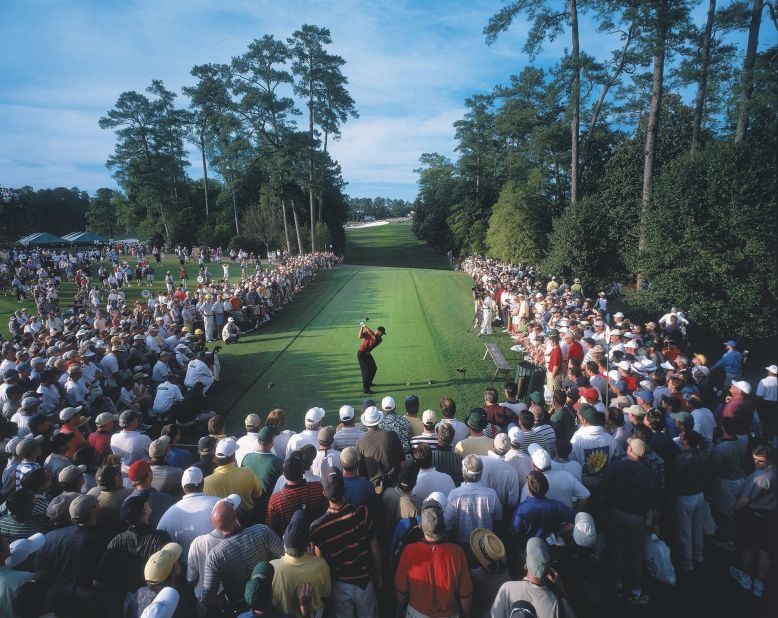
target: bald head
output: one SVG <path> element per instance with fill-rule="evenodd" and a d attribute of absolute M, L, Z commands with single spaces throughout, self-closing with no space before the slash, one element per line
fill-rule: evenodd
<path fill-rule="evenodd" d="M 216 530 L 226 533 L 231 533 L 237 526 L 237 519 L 235 509 L 231 503 L 223 500 L 217 503 L 213 509 L 211 519 L 212 524 Z"/>

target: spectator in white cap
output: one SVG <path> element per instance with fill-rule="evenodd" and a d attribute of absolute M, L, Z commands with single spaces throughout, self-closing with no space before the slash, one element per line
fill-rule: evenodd
<path fill-rule="evenodd" d="M 9 545 L 5 537 L 0 537 L 0 615 L 11 617 L 19 615 L 14 604 L 23 586 L 29 582 L 34 581 L 33 562 L 36 553 L 40 551 L 44 544 L 44 534 L 37 533 L 27 538 L 16 540 Z"/>
<path fill-rule="evenodd" d="M 195 537 L 207 534 L 211 531 L 211 511 L 220 498 L 203 494 L 204 480 L 202 471 L 194 466 L 184 470 L 180 481 L 184 492 L 183 498 L 169 508 L 163 515 L 158 524 L 157 529 L 167 531 L 172 540 L 180 545 L 183 549 L 184 556 L 188 555 L 189 547 Z"/>
<path fill-rule="evenodd" d="M 510 450 L 504 455 L 503 459 L 515 467 L 519 480 L 520 486 L 524 485 L 527 476 L 532 469 L 532 460 L 529 455 L 524 453 L 521 449 L 523 442 L 523 433 L 519 427 L 514 426 L 509 429 L 508 434 L 510 445 Z"/>
<path fill-rule="evenodd" d="M 749 397 L 751 393 L 751 386 L 748 382 L 740 380 L 731 381 L 729 388 L 729 395 L 726 399 L 726 403 L 721 412 L 721 417 L 726 418 L 730 417 L 736 419 L 736 425 L 735 429 L 736 433 L 740 439 L 746 441 L 754 420 L 755 405 Z"/>
<path fill-rule="evenodd" d="M 349 447 L 355 447 L 358 441 L 365 436 L 365 431 L 355 426 L 355 411 L 353 407 L 349 405 L 342 405 L 339 411 L 340 424 L 337 429 L 333 443 L 333 448 L 339 451 Z"/>
<path fill-rule="evenodd" d="M 236 462 L 238 466 L 242 465 L 243 458 L 248 454 L 258 449 L 258 433 L 262 425 L 261 417 L 255 413 L 251 413 L 246 416 L 244 423 L 247 434 L 237 439 L 238 449 L 236 453 Z"/>
<path fill-rule="evenodd" d="M 250 469 L 237 467 L 235 460 L 235 455 L 238 449 L 237 442 L 232 438 L 223 438 L 217 444 L 215 454 L 216 469 L 205 480 L 203 493 L 212 496 L 225 497 L 231 494 L 238 494 L 241 499 L 239 510 L 242 520 L 248 524 L 257 521 L 257 515 L 254 511 L 254 504 L 262 495 L 262 489 L 254 472 Z"/>
<path fill-rule="evenodd" d="M 760 419 L 764 438 L 769 442 L 773 442 L 773 440 L 778 434 L 778 365 L 773 364 L 766 367 L 767 376 L 759 381 L 756 390 L 756 404 Z"/>
<path fill-rule="evenodd" d="M 156 595 L 151 603 L 141 613 L 140 618 L 172 618 L 176 612 L 179 602 L 179 592 L 174 588 L 169 586 L 164 588 Z"/>
<path fill-rule="evenodd" d="M 318 449 L 318 431 L 325 416 L 325 410 L 320 407 L 313 407 L 306 412 L 305 419 L 305 428 L 303 431 L 293 435 L 289 439 L 286 446 L 286 459 L 294 450 L 300 450 L 306 444 L 310 444 Z"/>
<path fill-rule="evenodd" d="M 437 418 L 434 411 L 428 409 L 423 412 L 421 420 L 422 426 L 422 430 L 418 435 L 414 435 L 411 439 L 411 445 L 412 449 L 419 445 L 424 444 L 428 445 L 432 449 L 437 448 L 438 438 L 435 428 L 437 422 Z"/>
<path fill-rule="evenodd" d="M 544 474 L 548 480 L 549 486 L 546 498 L 560 502 L 565 506 L 579 510 L 585 509 L 590 495 L 589 490 L 571 474 L 564 470 L 552 468 L 552 461 L 548 452 L 537 444 L 531 444 L 529 450 L 534 469 Z M 529 494 L 528 486 L 524 485 L 521 494 L 521 500 L 525 501 Z"/>
<path fill-rule="evenodd" d="M 482 480 L 483 484 L 495 490 L 505 512 L 509 512 L 519 501 L 521 483 L 516 468 L 504 460 L 505 455 L 510 451 L 510 439 L 506 433 L 499 433 L 494 438 L 494 445 L 482 459 L 484 470 Z"/>
<path fill-rule="evenodd" d="M 383 413 L 383 419 L 379 425 L 379 429 L 396 432 L 402 444 L 404 453 L 410 453 L 411 426 L 408 420 L 404 416 L 399 416 L 396 412 L 396 403 L 394 397 L 387 396 L 382 399 L 381 406 Z"/>
<path fill-rule="evenodd" d="M 132 463 L 139 460 L 148 460 L 148 448 L 152 441 L 150 437 L 138 431 L 141 418 L 138 412 L 126 410 L 120 414 L 118 422 L 121 431 L 113 435 L 110 442 L 112 452 L 121 458 L 123 472 L 126 472 Z"/>

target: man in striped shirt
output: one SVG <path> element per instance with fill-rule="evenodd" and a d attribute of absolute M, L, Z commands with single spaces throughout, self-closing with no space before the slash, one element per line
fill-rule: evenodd
<path fill-rule="evenodd" d="M 317 481 L 307 482 L 303 477 L 303 468 L 302 453 L 295 450 L 284 463 L 283 470 L 286 481 L 284 488 L 272 495 L 268 504 L 266 523 L 277 535 L 282 536 L 295 511 L 300 509 L 305 508 L 310 520 L 325 513 L 327 502 L 323 495 L 321 483 Z"/>
<path fill-rule="evenodd" d="M 333 442 L 333 448 L 339 451 L 349 447 L 355 447 L 358 441 L 365 436 L 365 432 L 355 426 L 355 412 L 353 407 L 348 405 L 343 405 L 339 411 L 339 417 L 342 425 L 337 429 Z"/>
<path fill-rule="evenodd" d="M 452 477 L 456 486 L 462 483 L 462 457 L 454 451 L 452 445 L 455 435 L 455 429 L 450 423 L 440 423 L 436 430 L 438 441 L 436 448 L 432 450 L 432 465 L 437 471 L 445 473 Z"/>
<path fill-rule="evenodd" d="M 328 511 L 311 525 L 311 540 L 315 547 L 317 556 L 323 557 L 329 565 L 332 577 L 335 606 L 333 614 L 339 617 L 368 617 L 377 616 L 376 591 L 382 587 L 380 553 L 375 528 L 364 505 L 356 507 L 345 502 L 345 487 L 342 472 L 334 467 L 324 478 L 324 492 L 329 504 Z"/>
<path fill-rule="evenodd" d="M 206 607 L 218 611 L 239 605 L 243 600 L 245 585 L 251 576 L 252 570 L 257 563 L 281 557 L 284 552 L 283 544 L 280 538 L 266 526 L 258 524 L 245 528 L 241 527 L 237 519 L 236 510 L 240 502 L 240 497 L 234 494 L 219 501 L 214 507 L 212 513 L 212 522 L 216 531 L 224 535 L 224 540 L 207 554 L 203 577 L 203 601 Z M 219 594 L 220 586 L 223 590 L 223 595 Z"/>
<path fill-rule="evenodd" d="M 436 415 L 434 411 L 429 409 L 424 411 L 421 420 L 423 429 L 420 434 L 413 436 L 410 441 L 412 449 L 421 444 L 427 444 L 431 450 L 437 448 L 438 438 L 435 430 L 436 420 Z"/>

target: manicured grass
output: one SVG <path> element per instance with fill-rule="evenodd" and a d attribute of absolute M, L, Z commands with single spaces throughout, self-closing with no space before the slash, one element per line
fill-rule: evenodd
<path fill-rule="evenodd" d="M 358 409 L 364 397 L 356 356 L 359 320 L 368 316 L 371 327 L 384 326 L 388 334 L 374 354 L 378 367 L 376 394 L 371 397 L 379 402 L 384 395 L 393 395 L 401 408 L 404 397 L 412 393 L 420 397 L 422 409 L 431 408 L 437 411 L 440 399 L 445 396 L 455 398 L 462 418 L 471 407 L 482 404 L 482 391 L 489 384 L 500 386 L 504 380 L 490 381 L 494 370 L 491 360 L 483 361 L 483 341 L 471 326 L 473 313 L 468 276 L 447 270 L 446 260 L 414 240 L 408 223 L 347 231 L 346 265 L 321 274 L 278 318 L 240 344 L 225 349 L 222 355 L 223 376 L 218 388 L 221 411 L 229 413 L 229 430 L 239 432 L 246 413 L 264 413 L 276 406 L 285 409 L 292 428 L 300 429 L 306 409 L 316 405 L 326 408 L 328 423 L 337 423 L 337 409 L 346 402 Z M 498 343 L 510 360 L 510 338 L 497 334 L 487 339 Z M 456 368 L 466 368 L 465 380 Z M 371 266 L 354 263 L 367 261 Z"/>
<path fill-rule="evenodd" d="M 484 341 L 471 326 L 473 317 L 469 278 L 464 274 L 451 271 L 444 256 L 439 256 L 413 237 L 410 224 L 391 225 L 347 230 L 346 265 L 322 273 L 271 321 L 258 331 L 246 334 L 238 345 L 224 346 L 220 355 L 222 369 L 221 380 L 213 389 L 214 410 L 227 415 L 229 431 L 241 432 L 245 415 L 253 411 L 264 415 L 275 406 L 285 409 L 291 429 L 300 429 L 306 410 L 315 405 L 325 407 L 328 423 L 337 423 L 337 411 L 346 402 L 359 410 L 363 397 L 357 357 L 359 320 L 369 316 L 370 327 L 385 326 L 388 335 L 374 354 L 378 367 L 374 399 L 378 401 L 386 395 L 393 395 L 401 409 L 404 396 L 413 393 L 420 398 L 422 409 L 430 408 L 438 412 L 440 399 L 448 395 L 457 402 L 461 419 L 472 406 L 481 405 L 483 389 L 490 384 L 500 387 L 505 379 L 491 380 L 494 370 L 491 360 L 482 361 Z M 0 319 L 6 335 L 9 313 L 21 307 L 12 296 L 0 297 Z M 174 256 L 165 258 L 161 267 L 156 269 L 155 291 L 163 288 L 162 279 L 167 268 L 177 277 L 178 263 Z M 500 333 L 486 339 L 497 343 L 511 362 L 510 339 Z M 63 305 L 73 297 L 74 284 L 65 282 L 60 294 Z M 127 300 L 139 299 L 141 288 L 127 288 Z M 197 264 L 189 264 L 190 284 L 195 283 Z M 239 265 L 231 264 L 231 280 L 239 279 Z M 220 265 L 213 264 L 209 267 L 214 278 L 221 274 Z M 466 368 L 465 378 L 456 368 Z"/>

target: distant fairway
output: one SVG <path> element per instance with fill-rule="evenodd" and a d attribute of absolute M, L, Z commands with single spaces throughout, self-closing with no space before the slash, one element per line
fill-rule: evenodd
<path fill-rule="evenodd" d="M 327 422 L 336 423 L 338 407 L 347 402 L 357 408 L 363 399 L 359 369 L 356 359 L 358 324 L 367 315 L 370 327 L 385 326 L 388 334 L 374 354 L 378 367 L 374 400 L 390 394 L 400 402 L 408 394 L 418 394 L 422 407 L 437 410 L 440 398 L 450 395 L 457 401 L 461 415 L 482 401 L 482 390 L 489 382 L 494 369 L 490 359 L 482 363 L 483 343 L 469 327 L 473 317 L 469 277 L 450 271 L 445 259 L 429 250 L 413 237 L 410 224 L 395 224 L 347 231 L 346 265 L 323 273 L 266 327 L 246 337 L 243 343 L 222 350 L 222 378 L 217 391 L 217 409 L 229 415 L 229 428 L 236 432 L 249 411 L 264 414 L 275 406 L 286 409 L 292 428 L 300 428 L 305 411 L 316 404 L 327 410 Z M 510 360 L 510 339 L 498 335 L 488 338 L 499 343 Z M 466 368 L 466 381 L 455 369 Z"/>

